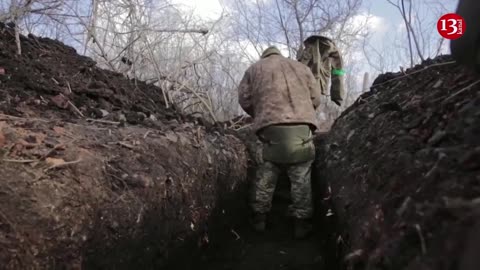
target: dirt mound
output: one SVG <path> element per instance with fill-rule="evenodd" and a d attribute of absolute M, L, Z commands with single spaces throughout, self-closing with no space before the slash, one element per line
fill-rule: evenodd
<path fill-rule="evenodd" d="M 59 116 L 65 119 L 71 120 L 77 118 L 101 118 L 112 121 L 122 121 L 134 124 L 157 119 L 161 121 L 182 120 L 186 118 L 173 109 L 166 109 L 161 88 L 134 79 L 130 80 L 118 73 L 96 67 L 96 63 L 92 59 L 77 54 L 74 49 L 55 40 L 37 37 L 33 35 L 21 36 L 22 56 L 16 55 L 16 47 L 13 31 L 7 27 L 0 26 L 0 66 L 4 71 L 0 76 L 0 99 L 4 102 L 0 103 L 0 110 L 8 114 L 19 116 L 30 116 L 41 115 L 47 118 Z"/>
<path fill-rule="evenodd" d="M 404 73 L 382 75 L 376 81 L 370 92 L 363 94 L 334 124 L 323 148 L 326 152 L 321 156 L 320 169 L 323 176 L 332 186 L 339 227 L 336 243 L 343 247 L 346 263 L 352 269 L 479 269 L 478 251 L 480 245 L 477 239 L 480 221 L 480 78 L 456 64 L 448 56 L 430 60 Z"/>

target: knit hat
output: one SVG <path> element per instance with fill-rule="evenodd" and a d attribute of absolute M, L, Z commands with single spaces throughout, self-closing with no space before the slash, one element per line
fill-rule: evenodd
<path fill-rule="evenodd" d="M 262 54 L 261 58 L 265 58 L 271 55 L 281 55 L 281 54 L 280 50 L 276 47 L 275 46 L 271 46 L 265 50 Z"/>

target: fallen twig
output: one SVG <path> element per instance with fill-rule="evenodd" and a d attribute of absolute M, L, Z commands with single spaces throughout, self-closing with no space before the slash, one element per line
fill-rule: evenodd
<path fill-rule="evenodd" d="M 119 122 L 112 121 L 97 119 L 93 119 L 90 118 L 86 119 L 87 121 L 92 122 L 102 123 L 105 124 L 118 125 L 121 123 Z"/>
<path fill-rule="evenodd" d="M 0 113 L 0 120 L 22 120 L 35 121 L 47 123 L 51 122 L 52 121 L 36 118 L 31 118 L 19 117 L 10 115 L 2 114 Z M 2 119 L 1 117 L 3 117 L 7 119 Z"/>
<path fill-rule="evenodd" d="M 40 96 L 41 101 L 46 105 L 47 103 L 48 105 L 48 101 L 42 96 Z"/>
<path fill-rule="evenodd" d="M 423 235 L 422 232 L 421 228 L 419 224 L 415 224 L 415 228 L 419 236 L 421 244 L 422 253 L 425 255 L 427 252 L 427 250 L 425 240 Z"/>
<path fill-rule="evenodd" d="M 399 209 L 398 209 L 396 213 L 397 213 L 398 216 L 402 216 L 405 212 L 409 206 L 411 201 L 412 200 L 410 196 L 408 196 L 403 202 Z"/>
<path fill-rule="evenodd" d="M 134 146 L 124 142 L 119 141 L 121 142 L 117 142 L 117 144 L 118 144 L 125 147 L 130 149 L 134 149 L 135 148 Z"/>
<path fill-rule="evenodd" d="M 330 184 L 327 189 L 328 191 L 327 196 L 322 199 L 325 201 L 327 201 L 331 199 L 332 195 L 332 190 Z"/>
<path fill-rule="evenodd" d="M 462 93 L 468 90 L 479 83 L 480 83 L 480 80 L 478 80 L 473 83 L 462 89 L 461 89 L 448 97 L 448 98 L 443 101 L 442 104 L 445 104 L 452 99 Z"/>
<path fill-rule="evenodd" d="M 39 161 L 37 160 L 29 160 L 31 159 L 23 160 L 19 160 L 7 159 L 3 159 L 4 162 L 17 163 L 31 163 Z"/>
<path fill-rule="evenodd" d="M 234 130 L 238 131 L 244 129 L 245 129 L 253 125 L 254 124 L 248 124 L 239 128 L 235 129 Z"/>
<path fill-rule="evenodd" d="M 3 114 L 0 114 L 0 117 L 5 117 L 9 119 L 26 119 L 24 118 L 15 116 Z"/>
<path fill-rule="evenodd" d="M 81 111 L 70 101 L 68 101 L 68 103 L 71 107 L 79 116 L 83 118 L 85 117 Z"/>
<path fill-rule="evenodd" d="M 69 94 L 72 94 L 73 91 L 72 90 L 69 82 L 67 80 L 66 84 L 67 84 L 68 91 L 69 89 Z"/>
<path fill-rule="evenodd" d="M 443 197 L 444 203 L 446 208 L 449 209 L 462 209 L 460 208 L 472 209 L 480 207 L 480 197 L 470 200 L 466 200 L 462 198 L 453 198 Z"/>
<path fill-rule="evenodd" d="M 358 249 L 348 254 L 344 257 L 344 261 L 346 261 L 347 262 L 356 260 L 364 256 L 364 250 L 362 249 Z"/>
<path fill-rule="evenodd" d="M 197 143 L 199 143 L 201 139 L 201 130 L 200 126 L 197 130 L 196 134 L 197 136 Z"/>
<path fill-rule="evenodd" d="M 235 230 L 231 229 L 232 235 L 233 233 L 236 238 L 235 240 L 240 240 L 241 238 L 237 232 Z"/>
<path fill-rule="evenodd" d="M 79 163 L 82 161 L 81 157 L 80 159 L 74 161 L 62 163 L 60 164 L 56 164 L 49 167 L 44 170 L 44 172 L 46 172 L 53 169 L 67 166 Z"/>
<path fill-rule="evenodd" d="M 237 125 L 239 123 L 243 121 L 246 117 L 246 115 L 242 115 L 237 121 L 233 122 L 230 120 L 229 123 L 230 121 L 230 126 L 233 127 Z"/>

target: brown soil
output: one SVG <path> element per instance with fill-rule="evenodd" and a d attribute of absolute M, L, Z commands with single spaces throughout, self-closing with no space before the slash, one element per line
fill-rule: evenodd
<path fill-rule="evenodd" d="M 205 226 L 221 195 L 234 191 L 246 178 L 243 145 L 234 137 L 220 137 L 206 133 L 204 129 L 191 127 L 186 124 L 177 127 L 176 131 L 161 132 L 139 127 L 113 128 L 38 119 L 13 119 L 1 116 L 2 132 L 6 139 L 2 152 L 4 158 L 0 165 L 0 210 L 0 240 L 4 248 L 0 253 L 1 264 L 10 270 L 29 267 L 44 268 L 56 267 L 117 268 L 128 269 L 133 265 L 146 269 L 160 265 L 170 257 L 168 252 L 197 234 L 201 245 L 209 233 Z"/>
<path fill-rule="evenodd" d="M 352 107 L 346 110 L 333 126 L 325 144 L 321 146 L 325 151 L 320 162 L 322 174 L 332 187 L 336 206 L 338 227 L 335 233 L 339 244 L 335 249 L 342 250 L 346 256 L 345 267 L 352 269 L 480 269 L 478 254 L 480 246 L 478 240 L 470 240 L 478 233 L 480 221 L 480 90 L 479 77 L 451 62 L 449 57 L 440 57 L 408 71 L 406 77 L 402 74 L 386 74 L 379 77 L 370 91 L 361 96 Z"/>

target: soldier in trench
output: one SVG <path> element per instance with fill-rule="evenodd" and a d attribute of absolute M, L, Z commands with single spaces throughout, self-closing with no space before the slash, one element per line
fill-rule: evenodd
<path fill-rule="evenodd" d="M 294 218 L 294 234 L 296 238 L 304 238 L 312 231 L 311 219 L 313 214 L 313 208 L 311 182 L 311 168 L 315 155 L 315 147 L 313 143 L 313 132 L 318 129 L 316 117 L 316 110 L 319 105 L 322 92 L 327 92 L 321 87 L 326 87 L 325 82 L 331 73 L 335 79 L 332 82 L 333 101 L 339 105 L 342 103 L 343 84 L 333 82 L 340 81 L 343 74 L 341 63 L 332 68 L 331 57 L 335 58 L 333 47 L 323 48 L 324 56 L 320 55 L 322 51 L 316 38 L 305 42 L 305 49 L 300 52 L 297 61 L 283 57 L 277 47 L 270 47 L 263 52 L 260 60 L 248 68 L 239 86 L 239 103 L 246 113 L 253 117 L 254 132 L 262 143 L 262 161 L 257 169 L 252 199 L 250 203 L 253 210 L 253 217 L 252 221 L 254 229 L 259 232 L 265 231 L 267 222 L 267 215 L 271 209 L 273 196 L 278 178 L 282 170 L 286 170 L 291 186 L 291 196 L 292 202 L 288 210 L 289 215 Z M 312 71 L 313 65 L 319 73 L 315 77 Z"/>

